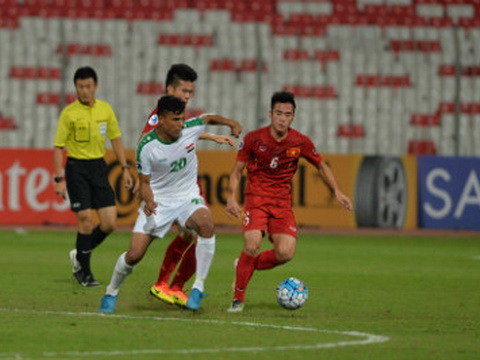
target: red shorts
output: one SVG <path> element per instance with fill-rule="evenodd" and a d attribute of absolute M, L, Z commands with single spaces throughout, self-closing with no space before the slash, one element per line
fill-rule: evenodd
<path fill-rule="evenodd" d="M 263 235 L 264 235 L 267 230 L 270 237 L 275 234 L 287 234 L 297 238 L 296 223 L 290 199 L 281 199 L 258 196 L 247 196 L 245 200 L 242 225 L 244 233 L 249 230 L 261 230 Z"/>

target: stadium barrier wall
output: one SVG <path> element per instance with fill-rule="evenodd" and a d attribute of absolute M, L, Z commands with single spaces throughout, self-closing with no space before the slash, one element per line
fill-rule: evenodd
<path fill-rule="evenodd" d="M 480 157 L 452 157 L 430 156 L 420 156 L 418 160 L 419 182 L 419 225 L 426 228 L 480 230 Z"/>
<path fill-rule="evenodd" d="M 400 158 L 356 155 L 341 155 L 327 154 L 323 156 L 335 172 L 340 188 L 355 201 L 355 212 L 346 212 L 336 201 L 333 195 L 321 180 L 315 168 L 304 161 L 300 162 L 298 171 L 292 183 L 294 212 L 299 226 L 330 228 L 382 227 L 397 228 L 415 228 L 417 224 L 417 187 L 416 156 L 405 156 Z M 52 163 L 53 153 L 51 149 L 10 149 L 0 149 L 0 224 L 16 225 L 75 225 L 75 215 L 70 211 L 68 202 L 55 195 L 52 188 L 53 168 Z M 198 152 L 200 166 L 199 179 L 204 195 L 213 213 L 216 223 L 220 225 L 240 225 L 240 220 L 228 217 L 225 210 L 229 174 L 235 160 L 236 151 L 222 151 L 206 150 Z M 138 213 L 139 201 L 132 193 L 124 190 L 121 180 L 121 168 L 112 151 L 108 150 L 105 158 L 109 168 L 109 179 L 117 194 L 118 224 L 124 226 L 132 226 Z M 127 150 L 126 154 L 129 162 L 133 166 L 135 162 L 134 150 Z M 243 198 L 238 194 L 239 201 L 243 204 Z M 241 181 L 245 187 L 246 178 Z"/>

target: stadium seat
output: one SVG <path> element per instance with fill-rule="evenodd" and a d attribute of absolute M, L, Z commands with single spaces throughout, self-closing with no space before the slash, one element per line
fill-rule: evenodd
<path fill-rule="evenodd" d="M 426 140 L 420 139 L 422 140 L 410 140 L 408 143 L 408 154 L 425 155 L 434 155 L 437 153 L 436 144 L 431 140 Z"/>
<path fill-rule="evenodd" d="M 4 131 L 5 130 L 16 130 L 18 127 L 14 118 L 12 117 L 10 117 L 0 116 L 0 130 Z"/>

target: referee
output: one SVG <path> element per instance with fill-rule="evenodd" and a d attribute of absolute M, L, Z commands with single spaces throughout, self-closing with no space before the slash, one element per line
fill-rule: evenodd
<path fill-rule="evenodd" d="M 90 67 L 81 67 L 74 73 L 74 83 L 78 99 L 64 108 L 60 115 L 55 136 L 53 156 L 54 168 L 54 192 L 65 199 L 67 191 L 72 210 L 76 214 L 78 229 L 76 240 L 76 249 L 70 251 L 70 257 L 73 267 L 73 274 L 78 283 L 86 287 L 96 286 L 100 284 L 95 280 L 90 268 L 90 259 L 92 250 L 98 246 L 115 228 L 117 216 L 114 193 L 108 181 L 108 170 L 104 160 L 105 150 L 105 137 L 109 138 L 116 156 L 122 167 L 122 176 L 126 188 L 130 189 L 133 183 L 125 155 L 118 122 L 113 110 L 108 103 L 95 98 L 95 92 L 97 88 L 97 75 L 94 69 Z M 93 209 L 97 210 L 100 224 L 95 227 L 92 219 Z M 63 150 L 67 147 L 67 159 L 64 171 L 63 167 Z"/>

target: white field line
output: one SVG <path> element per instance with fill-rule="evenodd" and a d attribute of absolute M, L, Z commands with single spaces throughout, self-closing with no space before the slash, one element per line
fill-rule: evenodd
<path fill-rule="evenodd" d="M 349 346 L 364 345 L 387 342 L 389 337 L 354 331 L 340 331 L 320 329 L 309 327 L 286 326 L 251 322 L 245 322 L 227 321 L 211 319 L 185 319 L 170 317 L 142 316 L 109 314 L 86 312 L 53 311 L 47 310 L 41 311 L 37 310 L 0 308 L 0 312 L 17 313 L 25 313 L 37 315 L 56 315 L 80 317 L 103 317 L 106 319 L 119 319 L 149 321 L 175 321 L 193 323 L 208 323 L 263 328 L 320 333 L 343 335 L 352 337 L 357 339 L 346 341 L 342 341 L 327 343 L 317 343 L 309 345 L 293 345 L 258 347 L 229 347 L 178 349 L 167 350 L 161 349 L 138 349 L 132 350 L 94 351 L 82 352 L 76 351 L 58 352 L 54 351 L 44 352 L 38 355 L 48 358 L 62 358 L 102 356 L 106 356 L 113 357 L 117 356 L 151 354 L 180 354 L 213 353 L 256 352 L 294 350 L 314 350 Z M 0 360 L 25 360 L 29 358 L 24 356 L 21 352 L 15 353 L 4 353 L 0 352 Z"/>

